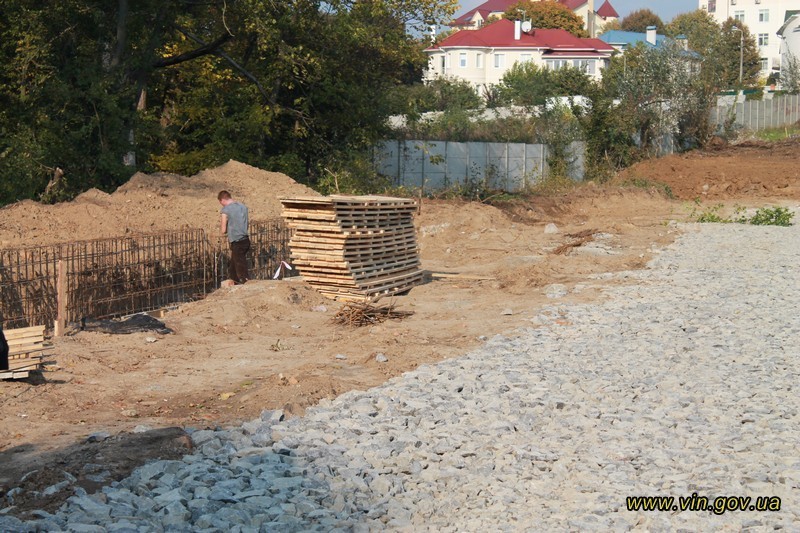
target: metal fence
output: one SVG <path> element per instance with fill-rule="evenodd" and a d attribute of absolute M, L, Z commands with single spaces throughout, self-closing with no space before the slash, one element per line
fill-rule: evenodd
<path fill-rule="evenodd" d="M 760 130 L 791 125 L 797 123 L 800 118 L 800 95 L 779 95 L 769 99 L 757 100 L 746 100 L 726 105 L 719 105 L 711 110 L 711 122 L 721 129 L 732 117 L 734 126 L 755 130 Z"/>
<path fill-rule="evenodd" d="M 209 237 L 201 229 L 188 229 L 183 231 L 135 235 L 30 248 L 0 250 L 0 315 L 4 320 L 4 327 L 14 328 L 40 324 L 51 326 L 58 315 L 59 302 L 66 322 L 76 322 L 85 317 L 100 318 L 118 316 L 156 309 L 173 304 L 199 299 L 215 289 L 226 278 L 229 256 L 227 243 Z M 251 279 L 269 279 L 274 275 L 282 260 L 288 260 L 290 231 L 280 218 L 250 224 L 251 250 L 249 256 Z M 292 275 L 293 271 L 280 270 L 279 277 Z"/>
<path fill-rule="evenodd" d="M 518 191 L 543 179 L 548 175 L 548 146 L 541 144 L 466 142 L 408 140 L 410 141 L 385 141 L 374 150 L 374 162 L 376 170 L 381 174 L 390 177 L 396 186 L 421 187 L 426 190 L 438 190 L 462 184 L 481 183 L 489 188 L 512 192 Z M 584 173 L 585 143 L 575 142 L 568 147 L 569 175 L 572 179 L 581 180 Z"/>

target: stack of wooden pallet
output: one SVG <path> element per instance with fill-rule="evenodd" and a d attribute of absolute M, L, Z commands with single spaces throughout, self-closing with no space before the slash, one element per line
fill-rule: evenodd
<path fill-rule="evenodd" d="M 0 371 L 0 379 L 24 379 L 29 377 L 30 372 L 39 371 L 44 364 L 43 358 L 49 355 L 49 347 L 45 342 L 44 334 L 45 326 L 41 325 L 24 328 L 4 330 L 4 335 L 9 346 L 9 369 Z"/>
<path fill-rule="evenodd" d="M 380 295 L 394 294 L 407 291 L 422 280 L 413 220 L 417 205 L 415 200 L 378 196 L 337 196 L 324 197 L 299 197 L 282 199 L 284 219 L 294 232 L 290 244 L 292 261 L 305 280 L 326 296 L 337 299 L 362 301 Z"/>

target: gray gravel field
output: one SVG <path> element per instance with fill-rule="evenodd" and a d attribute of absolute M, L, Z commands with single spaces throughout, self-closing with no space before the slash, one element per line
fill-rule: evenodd
<path fill-rule="evenodd" d="M 494 337 L 479 349 L 458 358 L 422 367 L 365 392 L 350 392 L 309 410 L 305 417 L 283 421 L 280 412 L 265 411 L 261 418 L 227 430 L 193 432 L 197 452 L 181 461 L 159 461 L 139 468 L 131 477 L 94 495 L 77 494 L 57 513 L 24 524 L 0 513 L 0 531 L 360 531 L 383 530 L 422 531 L 735 531 L 800 530 L 800 270 L 800 227 L 763 227 L 733 224 L 687 225 L 678 241 L 658 254 L 646 270 L 606 276 L 627 278 L 628 283 L 608 289 L 602 302 L 589 305 L 554 305 L 538 311 L 529 328 L 508 337 Z M 657 503 L 666 510 L 629 510 L 639 496 L 674 497 Z"/>

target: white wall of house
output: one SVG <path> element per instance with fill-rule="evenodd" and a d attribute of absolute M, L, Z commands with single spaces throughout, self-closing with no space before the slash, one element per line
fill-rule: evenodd
<path fill-rule="evenodd" d="M 791 54 L 796 58 L 800 59 L 800 15 L 788 22 L 781 36 L 777 37 L 780 39 L 780 49 L 782 65 L 786 64 L 787 55 Z"/>
<path fill-rule="evenodd" d="M 780 27 L 784 24 L 786 11 L 800 9 L 800 2 L 796 0 L 699 0 L 699 8 L 707 11 L 720 24 L 730 18 L 742 21 L 747 26 L 757 43 L 761 59 L 761 69 L 760 76 L 766 78 L 772 71 L 780 68 L 781 61 L 780 40 L 776 33 Z"/>
<path fill-rule="evenodd" d="M 464 79 L 480 90 L 484 87 L 499 84 L 505 74 L 515 63 L 533 62 L 541 67 L 558 68 L 568 65 L 584 68 L 589 75 L 600 80 L 606 61 L 600 58 L 586 59 L 577 54 L 573 56 L 562 56 L 552 59 L 545 58 L 542 49 L 520 48 L 459 48 L 441 50 L 430 54 L 429 63 L 424 79 L 428 81 L 439 77 Z"/>

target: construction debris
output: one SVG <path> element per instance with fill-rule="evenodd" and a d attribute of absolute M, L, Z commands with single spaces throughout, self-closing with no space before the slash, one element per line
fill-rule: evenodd
<path fill-rule="evenodd" d="M 356 327 L 379 324 L 389 319 L 403 319 L 414 314 L 410 311 L 401 311 L 395 310 L 394 304 L 390 304 L 382 306 L 378 306 L 368 303 L 351 302 L 346 304 L 343 308 L 332 317 L 331 322 L 341 325 L 346 325 L 350 327 Z"/>
<path fill-rule="evenodd" d="M 594 240 L 594 236 L 597 230 L 593 229 L 588 229 L 575 233 L 567 234 L 567 236 L 576 240 L 562 245 L 554 249 L 552 253 L 556 255 L 561 255 L 565 254 L 574 248 L 579 247 L 586 243 Z"/>
<path fill-rule="evenodd" d="M 380 196 L 330 196 L 326 197 L 307 197 L 282 199 L 283 215 L 294 234 L 290 242 L 292 260 L 305 281 L 330 298 L 354 301 L 374 300 L 376 296 L 380 296 L 405 292 L 422 281 L 423 275 L 421 271 L 413 219 L 417 204 L 415 200 Z"/>

